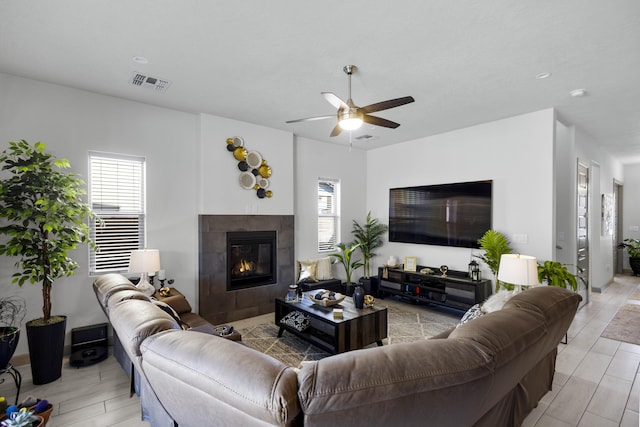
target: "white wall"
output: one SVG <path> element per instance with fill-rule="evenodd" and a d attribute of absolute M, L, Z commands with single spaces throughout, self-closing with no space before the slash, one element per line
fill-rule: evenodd
<path fill-rule="evenodd" d="M 577 162 L 575 157 L 574 128 L 565 125 L 559 121 L 556 121 L 556 137 L 554 166 L 555 174 L 555 202 L 556 207 L 555 218 L 556 225 L 555 236 L 556 240 L 555 259 L 564 264 L 576 265 L 577 260 L 576 221 L 576 188 L 577 180 L 576 176 Z"/>
<path fill-rule="evenodd" d="M 363 222 L 366 216 L 367 175 L 366 156 L 363 150 L 354 149 L 350 150 L 347 146 L 336 144 L 330 144 L 304 138 L 297 137 L 295 143 L 295 191 L 296 255 L 297 259 L 314 259 L 324 255 L 317 252 L 317 184 L 318 178 L 330 178 L 339 179 L 341 184 L 341 241 L 346 243 L 354 239 L 351 233 L 353 219 Z M 334 265 L 333 270 L 335 276 L 344 279 L 344 270 Z M 358 269 L 354 278 L 362 276 L 362 269 Z"/>
<path fill-rule="evenodd" d="M 541 111 L 458 130 L 443 134 L 369 151 L 367 155 L 367 204 L 374 214 L 388 224 L 388 194 L 389 188 L 493 179 L 493 228 L 503 233 L 511 240 L 514 251 L 544 259 L 552 258 L 555 241 L 552 234 L 554 219 L 552 205 L 553 184 L 552 162 L 554 131 L 554 113 L 552 109 Z M 372 265 L 382 265 L 391 254 L 399 257 L 416 256 L 419 265 L 439 266 L 446 263 L 450 269 L 466 271 L 472 252 L 479 253 L 470 249 L 387 242 L 379 251 L 379 255 Z M 515 234 L 526 236 L 527 243 L 512 242 Z M 484 265 L 483 276 L 488 279 L 492 274 Z"/>
<path fill-rule="evenodd" d="M 195 296 L 196 272 L 197 226 L 196 159 L 198 155 L 197 135 L 197 116 L 60 86 L 0 74 L 0 149 L 5 149 L 8 141 L 25 139 L 31 142 L 42 141 L 56 156 L 69 158 L 73 171 L 87 179 L 88 162 L 87 151 L 92 150 L 114 152 L 146 156 L 147 161 L 147 225 L 148 247 L 160 249 L 162 264 L 169 278 L 174 278 L 176 286 L 190 299 Z M 57 279 L 53 286 L 53 314 L 68 314 L 67 343 L 72 328 L 106 321 L 91 288 L 92 280 L 88 275 L 88 249 L 84 245 L 71 255 L 81 265 L 73 277 Z M 0 257 L 0 295 L 19 294 L 27 299 L 27 320 L 42 316 L 41 285 L 25 285 L 21 288 L 10 284 L 16 258 Z M 22 336 L 16 354 L 28 353 L 26 335 Z"/>

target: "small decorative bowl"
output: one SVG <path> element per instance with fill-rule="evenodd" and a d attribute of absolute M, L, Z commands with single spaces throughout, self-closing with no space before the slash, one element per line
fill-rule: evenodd
<path fill-rule="evenodd" d="M 308 294 L 309 299 L 315 304 L 325 307 L 333 306 L 341 303 L 345 298 L 347 296 L 339 293 L 335 293 L 335 299 L 324 298 L 322 299 L 316 299 L 315 296 L 318 292 Z"/>

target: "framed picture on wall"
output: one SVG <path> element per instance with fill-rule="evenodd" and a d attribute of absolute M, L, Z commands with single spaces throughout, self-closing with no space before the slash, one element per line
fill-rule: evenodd
<path fill-rule="evenodd" d="M 404 270 L 407 271 L 411 271 L 415 272 L 417 267 L 416 261 L 416 257 L 405 257 L 404 260 Z"/>

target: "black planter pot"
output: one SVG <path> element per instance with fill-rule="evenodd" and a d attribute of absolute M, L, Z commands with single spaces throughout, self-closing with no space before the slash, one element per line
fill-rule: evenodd
<path fill-rule="evenodd" d="M 33 383 L 36 385 L 49 383 L 58 379 L 61 375 L 66 325 L 66 316 L 56 316 L 64 319 L 59 322 L 40 326 L 35 326 L 29 321 L 26 326 Z"/>
<path fill-rule="evenodd" d="M 20 329 L 15 327 L 0 327 L 0 369 L 4 369 L 8 364 L 16 349 L 19 340 L 20 334 Z"/>
<path fill-rule="evenodd" d="M 640 275 L 640 258 L 631 258 L 630 256 L 629 261 L 629 263 L 634 275 L 636 276 Z"/>

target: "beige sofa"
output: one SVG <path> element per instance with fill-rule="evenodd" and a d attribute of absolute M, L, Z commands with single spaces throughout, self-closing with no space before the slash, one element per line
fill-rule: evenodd
<path fill-rule="evenodd" d="M 170 419 L 180 426 L 247 425 L 265 425 L 348 426 L 361 425 L 507 426 L 519 425 L 544 394 L 551 389 L 558 345 L 569 327 L 578 307 L 580 296 L 564 289 L 544 286 L 522 292 L 507 302 L 502 310 L 482 316 L 431 340 L 364 349 L 331 356 L 318 361 L 306 363 L 297 371 L 268 356 L 237 343 L 207 334 L 180 329 L 161 313 L 152 313 L 143 308 L 143 300 L 119 299 L 116 292 L 108 301 L 108 314 L 115 330 L 128 350 L 141 374 L 144 385 L 141 401 L 151 407 L 148 412 L 161 415 L 151 421 L 152 425 L 169 425 Z"/>

